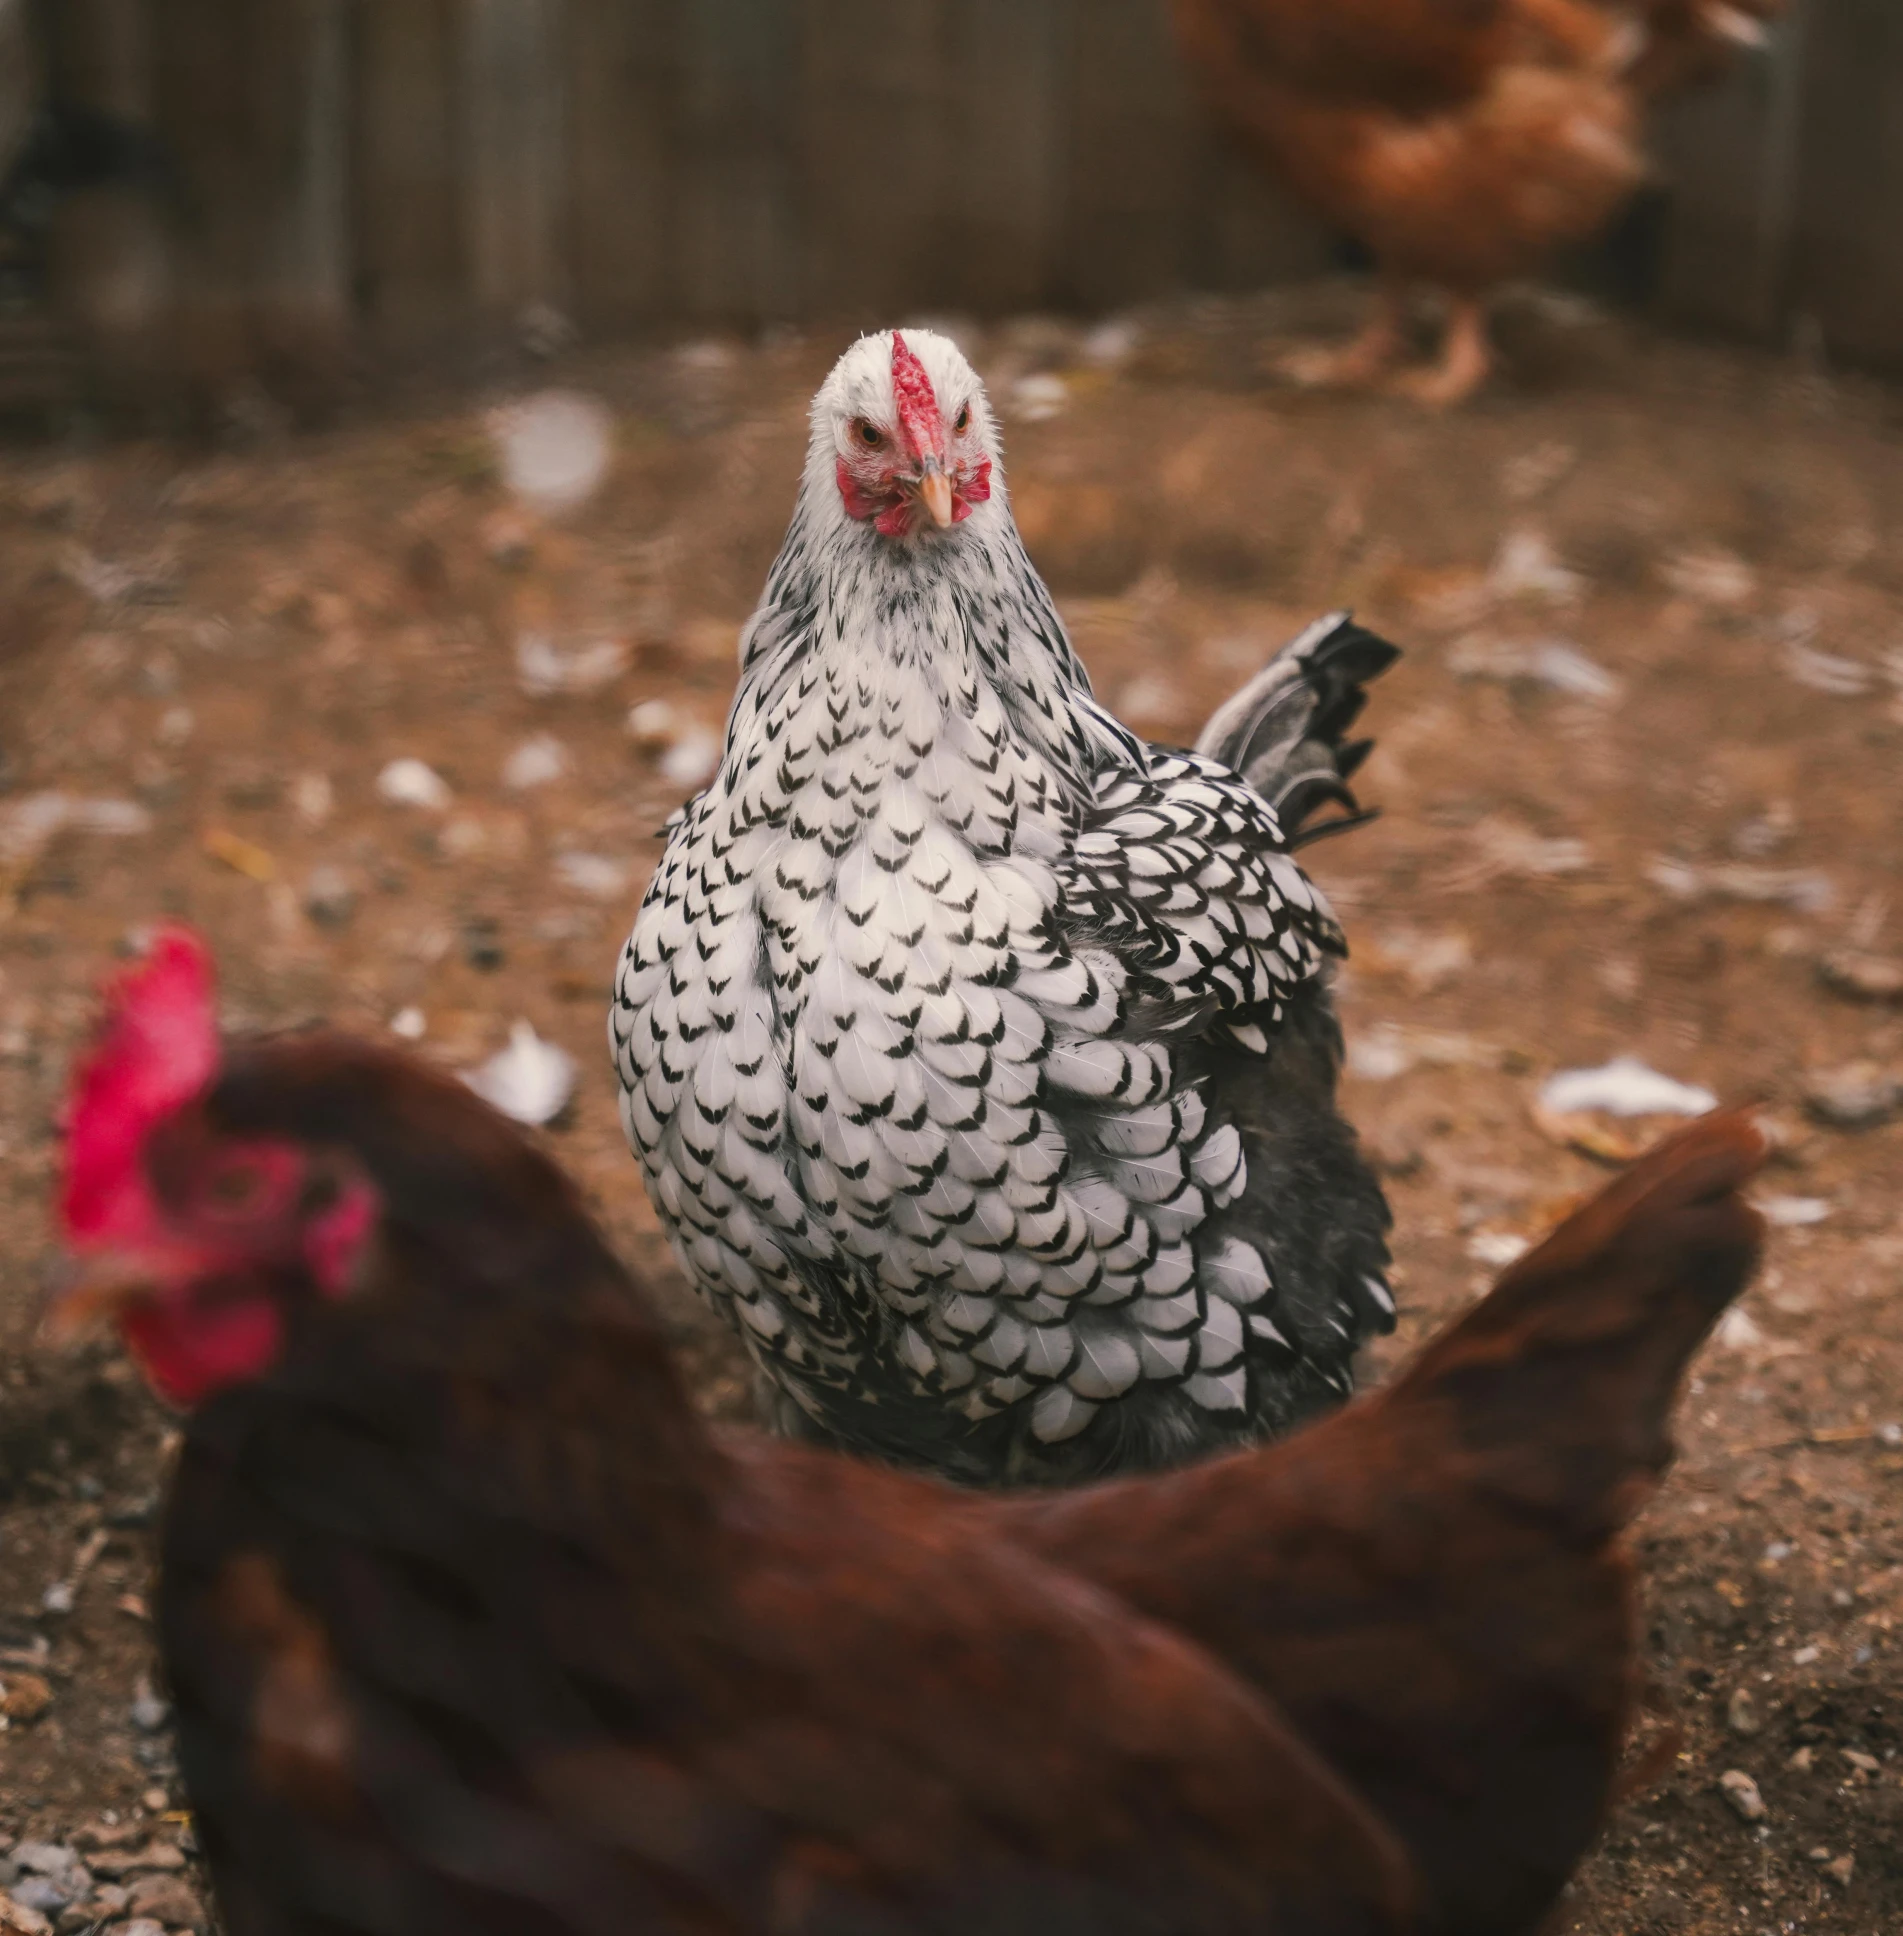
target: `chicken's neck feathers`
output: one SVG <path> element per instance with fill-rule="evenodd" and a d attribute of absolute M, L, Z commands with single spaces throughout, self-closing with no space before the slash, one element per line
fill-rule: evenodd
<path fill-rule="evenodd" d="M 1096 702 L 1051 597 L 1024 549 L 1000 478 L 992 498 L 950 534 L 918 541 L 895 541 L 846 515 L 821 452 L 810 461 L 795 514 L 759 608 L 741 637 L 742 668 L 721 780 L 732 789 L 738 754 L 793 687 L 804 681 L 811 706 L 867 712 L 882 708 L 918 733 L 934 721 L 976 722 L 982 737 L 994 708 L 1014 756 L 1031 761 L 1074 806 L 1082 806 L 1093 774 L 1107 765 L 1144 770 L 1145 747 Z M 923 759 L 941 763 L 950 750 L 947 736 L 934 733 Z"/>

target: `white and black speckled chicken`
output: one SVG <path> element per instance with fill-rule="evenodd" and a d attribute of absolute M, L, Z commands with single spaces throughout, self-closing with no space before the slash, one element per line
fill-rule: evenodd
<path fill-rule="evenodd" d="M 1332 912 L 1289 854 L 1296 838 L 1359 817 L 1346 783 L 1366 749 L 1343 738 L 1394 649 L 1341 617 L 1314 626 L 1215 716 L 1194 755 L 1147 746 L 1099 706 L 1015 527 L 997 466 L 998 438 L 980 381 L 951 341 L 923 331 L 862 338 L 819 391 L 798 509 L 742 648 L 742 673 L 719 774 L 677 819 L 621 963 L 610 1029 L 626 1131 L 687 1274 L 732 1319 L 766 1381 L 769 1412 L 781 1429 L 971 1483 L 1045 1483 L 1165 1465 L 1288 1427 L 1347 1395 L 1356 1345 L 1391 1324 L 1383 1197 L 1334 1104 L 1340 1048 L 1328 967 L 1345 946 Z"/>

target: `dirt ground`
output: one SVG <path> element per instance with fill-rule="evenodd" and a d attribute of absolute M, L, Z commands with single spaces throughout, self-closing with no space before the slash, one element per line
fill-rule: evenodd
<path fill-rule="evenodd" d="M 1903 1004 L 1878 998 L 1903 931 L 1903 393 L 1752 353 L 1660 341 L 1549 298 L 1508 317 L 1509 377 L 1464 415 L 1288 392 L 1265 369 L 1275 339 L 1340 317 L 1349 297 L 1328 289 L 1288 300 L 1189 307 L 1096 334 L 1030 322 L 973 336 L 1005 411 L 1019 516 L 1102 692 L 1137 727 L 1178 742 L 1300 622 L 1347 602 L 1408 650 L 1373 696 L 1365 793 L 1385 817 L 1311 857 L 1349 926 L 1347 1106 L 1390 1175 L 1404 1319 L 1371 1373 L 1389 1370 L 1604 1167 L 1535 1107 L 1546 1077 L 1624 1054 L 1727 1098 L 1765 1098 L 1784 1131 L 1769 1269 L 1695 1367 L 1676 1471 L 1639 1529 L 1649 1614 L 1660 1773 L 1621 1806 L 1558 1924 L 1583 1936 L 1895 1932 L 1903 1923 Z M 156 1702 L 144 1599 L 168 1422 L 111 1354 L 56 1358 L 34 1344 L 61 1087 L 101 978 L 157 917 L 186 916 L 215 940 L 236 1024 L 423 1022 L 422 1051 L 468 1068 L 523 1018 L 580 1060 L 579 1095 L 553 1142 L 660 1288 L 709 1408 L 745 1410 L 734 1353 L 675 1278 L 616 1125 L 602 1021 L 614 960 L 670 812 L 725 709 L 735 643 L 791 507 L 806 400 L 840 342 L 819 336 L 575 356 L 531 379 L 587 389 L 614 410 L 613 470 L 584 508 L 551 522 L 511 498 L 498 476 L 488 397 L 408 398 L 353 427 L 293 437 L 256 409 L 222 448 L 0 451 L 0 1682 L 0 1835 L 110 1849 L 186 1833 Z M 377 781 L 395 758 L 425 761 L 447 788 L 438 806 L 390 804 Z M 1757 1783 L 1763 1819 L 1746 1821 L 1720 1784 L 1735 1769 Z"/>

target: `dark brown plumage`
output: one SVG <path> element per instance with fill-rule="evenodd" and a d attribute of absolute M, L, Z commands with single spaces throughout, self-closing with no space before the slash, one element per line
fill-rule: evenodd
<path fill-rule="evenodd" d="M 717 1443 L 688 1406 L 651 1313 L 549 1158 L 457 1084 L 352 1041 L 313 1036 L 233 1049 L 197 1100 L 169 1100 L 131 1154 L 150 1193 L 139 1231 L 114 1231 L 142 1259 L 204 1256 L 222 1219 L 248 1218 L 247 1252 L 147 1293 L 174 1303 L 159 1336 L 170 1369 L 212 1362 L 188 1337 L 264 1294 L 283 1318 L 266 1360 L 197 1395 L 166 1514 L 157 1616 L 189 1794 L 230 1936 L 529 1936 L 691 1931 L 907 1936 L 914 1932 L 1289 1932 L 1291 1936 L 1371 1936 L 1403 1928 L 1411 1877 L 1391 1838 L 1261 1697 L 1196 1648 L 968 1519 L 939 1487 L 773 1442 Z M 116 1147 L 98 1111 L 145 1106 L 165 1083 L 100 1077 L 106 1058 L 151 1056 L 153 1029 L 119 1029 L 76 1107 L 69 1225 L 94 1215 Z M 368 1186 L 378 1209 L 340 1288 L 330 1290 L 273 1236 L 269 1177 L 280 1178 L 293 1233 Z"/>
<path fill-rule="evenodd" d="M 649 1309 L 548 1157 L 461 1088 L 401 1057 L 322 1035 L 219 1050 L 193 944 L 174 935 L 128 988 L 78 1087 L 62 1213 L 83 1260 L 136 1266 L 114 1280 L 132 1348 L 193 1409 L 166 1517 L 158 1619 L 188 1788 L 230 1936 L 617 1936 L 630 1931 L 889 1936 L 934 1932 L 1501 1936 L 1534 1929 L 1587 1842 L 1608 1794 L 1634 1677 L 1633 1590 L 1617 1534 L 1666 1459 L 1665 1417 L 1683 1361 L 1750 1269 L 1758 1226 L 1737 1195 L 1761 1148 L 1747 1122 L 1716 1118 L 1658 1153 L 1516 1269 L 1393 1388 L 1288 1441 L 1191 1471 L 1062 1496 L 985 1498 L 752 1435 L 714 1436 L 692 1413 Z"/>

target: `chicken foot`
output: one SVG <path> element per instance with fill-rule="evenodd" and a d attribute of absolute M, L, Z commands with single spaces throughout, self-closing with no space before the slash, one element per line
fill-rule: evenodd
<path fill-rule="evenodd" d="M 1452 408 L 1468 400 L 1484 382 L 1492 370 L 1494 360 L 1485 302 L 1472 296 L 1451 299 L 1441 360 L 1436 364 L 1393 377 L 1389 386 L 1394 393 L 1428 407 L 1439 409 Z"/>
<path fill-rule="evenodd" d="M 1476 297 L 1451 297 L 1441 360 L 1424 369 L 1395 373 L 1394 368 L 1409 349 L 1407 293 L 1404 283 L 1397 280 L 1381 283 L 1367 324 L 1353 340 L 1340 346 L 1303 348 L 1278 359 L 1277 368 L 1286 379 L 1304 388 L 1356 389 L 1380 386 L 1430 408 L 1450 408 L 1469 399 L 1492 372 L 1493 360 L 1485 301 Z"/>
<path fill-rule="evenodd" d="M 1317 346 L 1294 351 L 1277 360 L 1278 373 L 1299 387 L 1314 389 L 1346 389 L 1374 387 L 1385 377 L 1407 349 L 1407 322 L 1405 288 L 1397 282 L 1384 282 L 1377 291 L 1372 314 L 1360 334 L 1347 344 L 1333 347 Z"/>

